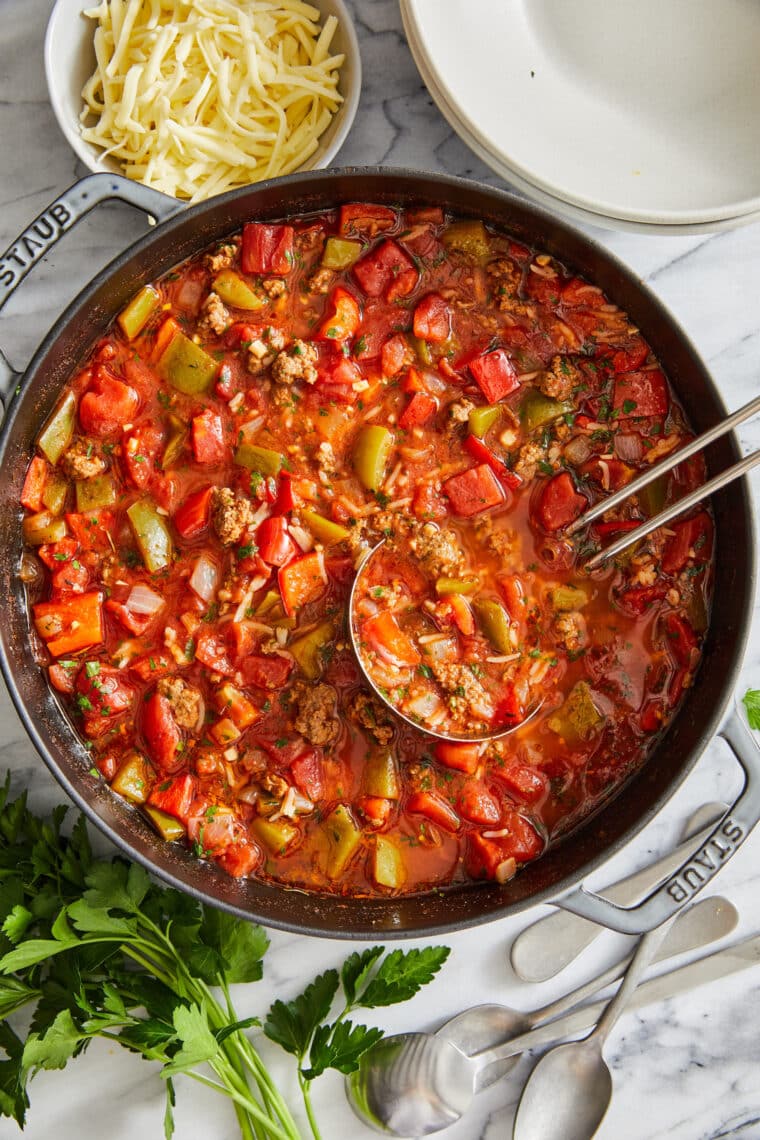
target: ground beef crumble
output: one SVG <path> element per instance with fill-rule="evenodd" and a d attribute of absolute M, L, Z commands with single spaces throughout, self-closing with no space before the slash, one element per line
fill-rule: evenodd
<path fill-rule="evenodd" d="M 99 445 L 92 440 L 82 438 L 74 440 L 61 459 L 61 465 L 65 474 L 72 479 L 85 479 L 94 477 L 104 472 L 106 468 L 106 463 L 102 456 Z"/>
<path fill-rule="evenodd" d="M 201 694 L 198 690 L 187 684 L 179 677 L 165 677 L 158 681 L 157 690 L 160 695 L 166 698 L 170 705 L 175 719 L 179 727 L 187 729 L 194 729 L 198 727 L 203 709 L 203 702 Z"/>
<path fill-rule="evenodd" d="M 334 740 L 339 730 L 339 722 L 336 711 L 337 697 L 335 689 L 330 684 L 322 683 L 308 685 L 299 681 L 293 687 L 291 693 L 292 708 L 296 709 L 295 730 L 312 743 L 319 746 L 328 744 Z"/>
<path fill-rule="evenodd" d="M 217 487 L 212 490 L 211 508 L 212 522 L 217 535 L 224 546 L 230 546 L 238 542 L 253 519 L 253 511 L 249 500 L 235 493 L 230 487 Z"/>

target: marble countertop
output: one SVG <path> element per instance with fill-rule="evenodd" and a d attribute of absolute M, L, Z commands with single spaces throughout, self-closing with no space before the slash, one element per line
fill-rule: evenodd
<path fill-rule="evenodd" d="M 622 1017 L 605 1050 L 614 1078 L 614 1101 L 598 1134 L 601 1140 L 749 1140 L 760 1136 L 760 968 Z M 661 238 L 597 230 L 593 235 L 624 259 L 652 287 L 692 337 L 732 410 L 756 394 L 760 343 L 760 224 L 716 235 Z M 380 163 L 441 171 L 502 184 L 450 130 L 425 90 L 406 46 L 396 0 L 349 0 L 359 32 L 366 79 L 356 123 L 339 159 L 347 164 Z M 52 0 L 4 0 L 0 30 L 0 248 L 4 248 L 49 201 L 84 172 L 58 130 L 46 96 L 41 49 Z M 113 1140 L 161 1137 L 163 1082 L 148 1065 L 99 1044 L 61 1073 L 43 1074 L 33 1082 L 27 1140 L 79 1140 L 107 1135 Z M 521 984 L 510 970 L 507 951 L 519 929 L 549 910 L 544 908 L 445 938 L 453 953 L 441 976 L 410 1004 L 382 1012 L 376 1022 L 388 1030 L 433 1027 L 468 1005 L 494 1000 L 527 1010 L 545 1003 L 621 956 L 626 939 L 608 932 L 558 979 L 540 986 Z M 91 276 L 144 230 L 145 221 L 125 206 L 103 207 L 64 240 L 0 317 L 0 346 L 20 368 L 62 308 Z M 599 887 L 672 846 L 684 819 L 702 801 L 735 796 L 740 780 L 735 763 L 714 743 L 656 820 L 590 884 Z M 293 997 L 315 973 L 343 960 L 347 944 L 273 932 L 263 981 L 236 994 L 241 1016 L 264 1013 L 274 996 Z M 48 808 L 62 795 L 30 745 L 3 688 L 0 694 L 0 769 L 12 769 L 16 791 L 28 786 L 34 806 Z M 453 1140 L 493 1140 L 510 1135 L 516 1101 L 532 1062 L 523 1058 L 511 1075 L 479 1097 L 467 1119 L 445 1134 Z M 760 832 L 758 828 L 712 886 L 739 907 L 740 924 L 731 941 L 760 930 Z M 233 1113 L 207 1092 L 181 1080 L 178 1088 L 177 1135 L 182 1140 L 233 1140 L 237 1132 Z M 372 1135 L 357 1123 L 344 1101 L 340 1077 L 330 1073 L 315 1084 L 315 1102 L 325 1139 L 356 1140 Z M 739 692 L 760 683 L 760 623 L 757 610 Z M 272 1067 L 294 1106 L 298 1103 L 289 1060 L 272 1054 Z M 746 449 L 760 446 L 760 423 L 740 432 Z M 16 1136 L 15 1124 L 0 1123 L 0 1136 Z"/>

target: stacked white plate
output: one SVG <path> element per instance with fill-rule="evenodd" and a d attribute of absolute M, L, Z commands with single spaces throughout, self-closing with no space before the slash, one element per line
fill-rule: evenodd
<path fill-rule="evenodd" d="M 589 224 L 655 234 L 713 232 L 760 220 L 760 66 L 760 2 L 753 0 L 408 0 L 399 0 L 406 33 L 417 66 L 438 108 L 469 147 L 509 183 L 548 208 Z"/>

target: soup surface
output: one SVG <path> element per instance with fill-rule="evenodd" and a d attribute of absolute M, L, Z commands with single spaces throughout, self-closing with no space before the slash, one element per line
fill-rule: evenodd
<path fill-rule="evenodd" d="M 697 510 L 589 577 L 581 569 L 589 554 L 693 487 L 703 472 L 690 460 L 570 541 L 563 531 L 582 511 L 691 438 L 681 409 L 649 347 L 623 311 L 557 261 L 476 220 L 452 218 L 438 207 L 399 209 L 360 203 L 278 224 L 254 223 L 140 291 L 71 380 L 39 438 L 22 493 L 32 631 L 45 667 L 98 771 L 170 841 L 180 839 L 236 877 L 253 875 L 310 890 L 366 894 L 422 891 L 462 880 L 508 879 L 619 787 L 645 759 L 694 675 L 708 618 L 714 525 L 707 510 Z M 514 733 L 490 744 L 438 742 L 392 715 L 364 683 L 347 636 L 347 597 L 364 554 L 385 539 L 358 589 L 361 648 L 375 681 L 406 716 L 467 734 L 497 725 L 516 725 Z"/>

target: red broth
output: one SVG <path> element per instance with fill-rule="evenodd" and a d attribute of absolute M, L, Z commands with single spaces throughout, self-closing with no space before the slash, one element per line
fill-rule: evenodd
<path fill-rule="evenodd" d="M 185 842 L 230 873 L 343 894 L 409 893 L 481 878 L 506 880 L 607 798 L 644 762 L 693 677 L 708 619 L 714 529 L 709 512 L 699 509 L 587 578 L 580 564 L 614 535 L 684 494 L 703 474 L 692 460 L 570 542 L 562 531 L 577 514 L 689 439 L 690 429 L 658 363 L 625 313 L 555 260 L 478 221 L 453 219 L 438 208 L 401 210 L 357 204 L 275 225 L 252 223 L 226 242 L 187 261 L 136 296 L 74 376 L 38 440 L 22 493 L 33 636 L 43 645 L 49 677 L 104 779 L 170 841 Z M 437 743 L 390 715 L 366 687 L 349 646 L 346 607 L 357 564 L 382 537 L 396 555 L 375 568 L 364 594 L 377 648 L 393 666 L 396 595 L 427 601 L 425 628 L 450 648 L 454 671 L 441 671 L 437 696 L 446 716 L 470 720 L 485 666 L 499 695 L 494 714 L 519 720 L 538 698 L 539 715 L 491 746 Z M 399 666 L 412 687 L 428 681 L 426 659 Z"/>

